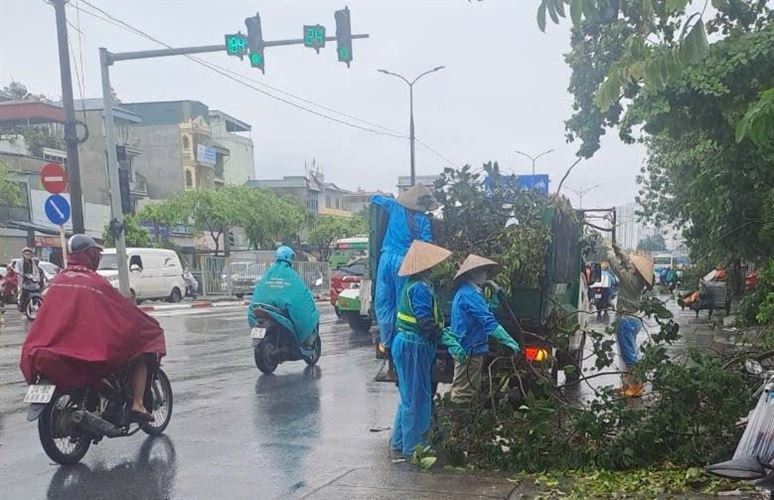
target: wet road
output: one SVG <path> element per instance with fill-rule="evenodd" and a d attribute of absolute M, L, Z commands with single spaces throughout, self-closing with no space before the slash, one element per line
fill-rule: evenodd
<path fill-rule="evenodd" d="M 372 429 L 390 427 L 396 402 L 395 387 L 371 381 L 381 365 L 374 357 L 369 336 L 352 333 L 345 323 L 338 323 L 329 306 L 322 306 L 321 330 L 324 353 L 317 367 L 308 367 L 302 362 L 284 363 L 272 377 L 260 374 L 254 365 L 243 307 L 214 310 L 175 311 L 156 315 L 165 330 L 168 354 L 162 365 L 171 379 L 174 395 L 173 418 L 163 438 L 149 438 L 141 433 L 128 438 L 106 439 L 90 449 L 80 466 L 60 467 L 50 461 L 39 444 L 36 425 L 26 421 L 26 406 L 21 402 L 26 388 L 16 365 L 26 326 L 12 310 L 6 314 L 7 324 L 0 326 L 0 498 L 102 499 L 201 498 L 284 498 L 306 496 L 355 468 L 382 469 L 390 466 L 387 443 L 389 431 L 371 433 Z"/>
<path fill-rule="evenodd" d="M 373 489 L 376 485 L 416 485 L 415 469 L 405 464 L 394 466 L 388 458 L 389 430 L 371 431 L 391 427 L 397 395 L 394 386 L 372 381 L 381 364 L 374 357 L 369 336 L 352 333 L 345 323 L 337 322 L 330 306 L 321 306 L 321 330 L 324 353 L 317 367 L 308 367 L 302 362 L 284 363 L 273 376 L 262 375 L 254 366 L 244 307 L 162 312 L 155 314 L 166 331 L 167 352 L 163 367 L 171 379 L 174 395 L 173 418 L 163 438 L 149 438 L 141 433 L 128 438 L 106 439 L 89 450 L 81 465 L 60 468 L 46 457 L 38 440 L 36 424 L 25 421 L 26 406 L 21 402 L 26 388 L 16 365 L 27 326 L 12 309 L 6 314 L 7 324 L 0 326 L 0 498 L 102 499 L 297 498 L 308 496 L 315 498 L 396 498 L 396 491 Z M 713 333 L 707 326 L 706 313 L 699 320 L 676 310 L 686 340 L 676 347 L 713 344 Z M 428 496 L 405 493 L 414 498 L 471 498 L 461 493 L 462 483 L 451 488 L 454 479 L 439 478 L 433 494 Z M 596 377 L 594 385 L 618 385 L 618 376 Z M 582 383 L 580 398 L 588 397 L 592 391 Z M 595 322 L 592 328 L 603 329 L 605 324 Z M 366 490 L 354 490 L 364 483 Z M 640 342 L 648 335 L 642 331 Z"/>

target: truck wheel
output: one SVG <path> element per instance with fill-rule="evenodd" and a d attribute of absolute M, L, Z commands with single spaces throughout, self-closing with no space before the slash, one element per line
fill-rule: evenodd
<path fill-rule="evenodd" d="M 352 331 L 357 332 L 368 332 L 372 325 L 372 321 L 369 316 L 369 318 L 365 318 L 361 316 L 357 313 L 351 313 L 347 315 L 348 323 Z"/>

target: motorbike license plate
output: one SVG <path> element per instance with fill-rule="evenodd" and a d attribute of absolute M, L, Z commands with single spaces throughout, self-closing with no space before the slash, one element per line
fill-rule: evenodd
<path fill-rule="evenodd" d="M 24 399 L 24 403 L 48 403 L 53 397 L 56 387 L 53 385 L 47 385 L 39 384 L 37 385 L 30 385 Z"/>
<path fill-rule="evenodd" d="M 263 339 L 265 335 L 266 331 L 266 328 L 260 327 L 253 327 L 251 331 L 251 338 L 256 339 Z"/>
<path fill-rule="evenodd" d="M 602 295 L 601 293 L 596 293 L 595 295 L 595 299 L 601 299 Z"/>

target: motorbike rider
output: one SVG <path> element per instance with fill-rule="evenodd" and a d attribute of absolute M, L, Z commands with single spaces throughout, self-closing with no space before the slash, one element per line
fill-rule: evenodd
<path fill-rule="evenodd" d="M 4 314 L 5 310 L 5 303 L 11 303 L 16 294 L 18 286 L 18 276 L 15 270 L 13 263 L 8 263 L 6 269 L 6 274 L 0 283 L 0 314 Z M 2 316 L 0 316 L 0 321 L 2 321 Z"/>
<path fill-rule="evenodd" d="M 31 248 L 25 247 L 22 251 L 22 259 L 17 264 L 16 273 L 21 276 L 20 293 L 18 304 L 19 311 L 24 311 L 28 302 L 30 291 L 35 288 L 44 289 L 44 284 L 45 276 L 40 268 L 38 260 L 34 256 Z"/>
<path fill-rule="evenodd" d="M 414 240 L 432 242 L 430 221 L 426 213 L 435 210 L 440 206 L 429 189 L 422 185 L 415 185 L 395 199 L 379 195 L 371 197 L 371 202 L 388 213 L 388 220 L 382 244 L 377 272 L 374 305 L 380 337 L 381 349 L 388 354 L 395 333 L 396 309 L 406 278 L 399 276 L 398 272 L 404 256 Z"/>
<path fill-rule="evenodd" d="M 498 264 L 493 261 L 470 253 L 458 271 L 455 280 L 458 285 L 452 304 L 451 319 L 451 329 L 464 349 L 466 356 L 462 362 L 456 359 L 451 397 L 453 402 L 459 404 L 469 404 L 481 390 L 481 386 L 484 358 L 489 349 L 488 344 L 490 336 L 516 353 L 520 351 L 519 345 L 512 337 L 497 321 L 482 293 L 482 287 Z"/>
<path fill-rule="evenodd" d="M 465 353 L 454 336 L 443 327 L 443 320 L 429 275 L 431 269 L 448 258 L 452 254 L 447 250 L 425 242 L 415 241 L 403 260 L 398 275 L 407 280 L 401 293 L 396 316 L 397 333 L 393 341 L 391 350 L 398 377 L 400 401 L 395 417 L 390 445 L 394 452 L 407 456 L 413 453 L 417 445 L 424 444 L 424 434 L 430 429 L 432 400 L 433 396 L 431 374 L 438 342 L 448 348 L 453 357 L 460 359 Z"/>
<path fill-rule="evenodd" d="M 248 323 L 251 328 L 256 327 L 257 321 L 253 313 L 254 305 L 259 304 L 268 304 L 278 308 L 286 313 L 295 329 L 293 333 L 300 344 L 306 348 L 310 348 L 316 339 L 315 331 L 319 323 L 319 314 L 316 308 L 314 297 L 308 286 L 291 267 L 296 254 L 290 247 L 282 245 L 275 252 L 275 262 L 263 275 L 260 282 L 256 284 L 247 315 Z"/>
<path fill-rule="evenodd" d="M 191 272 L 189 268 L 186 265 L 183 270 L 183 278 L 185 282 L 188 294 L 194 299 L 196 299 L 198 295 L 198 283 L 196 279 Z"/>
<path fill-rule="evenodd" d="M 148 378 L 148 363 L 157 363 L 166 353 L 164 333 L 156 320 L 147 315 L 121 294 L 104 278 L 95 272 L 101 259 L 102 249 L 89 235 L 75 234 L 68 241 L 68 266 L 53 279 L 35 322 L 31 326 L 22 349 L 20 367 L 28 384 L 34 384 L 39 376 L 45 376 L 63 390 L 74 389 L 95 383 L 104 377 L 127 369 L 132 391 L 131 415 L 135 422 L 153 422 L 153 417 L 144 406 L 143 399 Z"/>

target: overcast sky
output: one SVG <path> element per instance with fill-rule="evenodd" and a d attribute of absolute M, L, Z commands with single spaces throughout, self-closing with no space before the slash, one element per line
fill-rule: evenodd
<path fill-rule="evenodd" d="M 502 168 L 529 174 L 530 162 L 512 152 L 517 149 L 534 154 L 552 148 L 557 151 L 539 160 L 537 171 L 550 174 L 553 191 L 574 157 L 578 144 L 565 144 L 564 120 L 571 114 L 571 96 L 566 90 L 570 73 L 561 55 L 569 50 L 569 21 L 561 26 L 549 25 L 546 34 L 540 32 L 535 21 L 536 0 L 468 2 L 464 0 L 432 1 L 348 1 L 354 33 L 370 33 L 370 39 L 354 41 L 354 60 L 350 69 L 336 60 L 335 41 L 318 54 L 304 46 L 276 47 L 266 49 L 266 75 L 224 52 L 202 55 L 207 60 L 268 85 L 400 133 L 408 133 L 408 89 L 401 81 L 376 72 L 380 67 L 411 77 L 432 67 L 445 64 L 445 70 L 428 76 L 415 86 L 416 136 L 457 165 L 468 163 L 478 167 L 484 160 L 498 160 Z M 252 124 L 257 176 L 264 179 L 304 173 L 304 163 L 314 158 L 323 165 L 327 180 L 347 188 L 394 190 L 398 175 L 409 174 L 409 140 L 377 135 L 335 123 L 264 96 L 181 56 L 151 60 L 120 62 L 111 69 L 112 84 L 123 102 L 193 99 Z M 344 7 L 345 2 L 305 1 L 144 0 L 118 1 L 89 0 L 111 14 L 173 46 L 223 44 L 223 34 L 245 30 L 244 18 L 260 12 L 265 40 L 301 38 L 303 24 L 324 24 L 330 36 L 335 34 L 334 10 Z M 26 84 L 31 92 L 58 98 L 61 92 L 53 7 L 40 0 L 0 0 L 0 85 L 15 79 Z M 622 145 L 615 133 L 608 134 L 595 157 L 578 165 L 566 184 L 576 188 L 601 185 L 584 196 L 584 207 L 632 203 L 637 190 L 635 178 L 644 157 L 643 147 Z M 69 29 L 76 60 L 84 59 L 85 97 L 101 97 L 97 47 L 106 47 L 115 52 L 159 48 L 156 44 L 81 12 L 79 20 L 75 6 L 89 9 L 81 0 L 71 0 L 67 18 L 84 33 Z M 417 174 L 437 174 L 447 162 L 417 144 Z M 578 196 L 570 194 L 576 207 Z"/>

